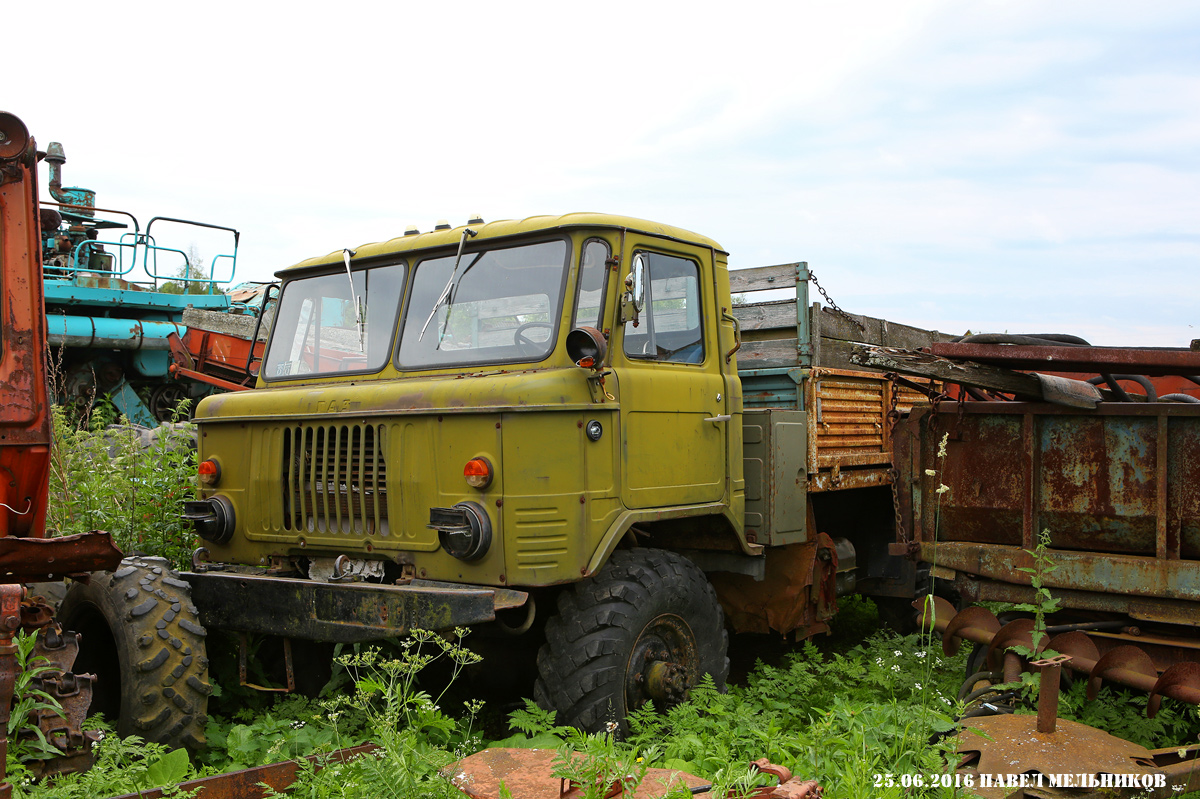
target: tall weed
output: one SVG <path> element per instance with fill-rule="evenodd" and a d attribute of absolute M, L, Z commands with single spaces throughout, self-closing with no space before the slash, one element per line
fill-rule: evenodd
<path fill-rule="evenodd" d="M 61 406 L 52 407 L 54 433 L 50 474 L 50 498 L 46 523 L 58 536 L 104 529 L 110 533 L 118 547 L 128 554 L 134 552 L 164 557 L 177 566 L 186 566 L 196 541 L 191 527 L 181 519 L 182 503 L 194 495 L 196 482 L 196 452 L 190 442 L 195 428 L 186 422 L 149 432 L 124 420 L 112 425 L 102 407 L 80 420 L 74 419 Z"/>

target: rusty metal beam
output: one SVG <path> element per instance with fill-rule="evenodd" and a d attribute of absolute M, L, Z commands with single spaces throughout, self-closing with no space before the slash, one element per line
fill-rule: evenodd
<path fill-rule="evenodd" d="M 1093 552 L 1053 550 L 1048 552 L 1057 569 L 1043 577 L 1048 588 L 1149 597 L 1156 599 L 1173 599 L 1200 602 L 1200 561 L 1169 561 L 1153 557 L 1121 555 L 1107 552 L 1100 556 Z M 1029 574 L 1016 570 L 1034 566 L 1032 557 L 1021 547 L 969 542 L 932 542 L 921 543 L 921 560 L 959 571 L 1012 584 L 1029 585 Z"/>
<path fill-rule="evenodd" d="M 28 582 L 50 580 L 66 576 L 101 570 L 116 570 L 123 556 L 112 542 L 110 533 L 99 531 L 94 532 L 53 538 L 30 538 L 0 537 L 0 583 Z"/>
<path fill-rule="evenodd" d="M 1109 592 L 1089 592 L 1066 589 L 1053 589 L 1053 596 L 1059 599 L 1062 607 L 1095 612 L 1123 614 L 1142 622 L 1152 621 L 1173 624 L 1194 625 L 1197 617 L 1197 605 L 1192 601 L 1130 596 Z M 978 602 L 1032 603 L 1037 599 L 1033 587 L 994 580 L 976 580 L 961 571 L 953 583 L 967 601 Z"/>
<path fill-rule="evenodd" d="M 1034 399 L 1042 399 L 1042 390 L 1039 381 L 1032 375 L 1007 369 L 970 363 L 961 363 L 934 356 L 924 352 L 866 345 L 853 347 L 850 358 L 851 362 L 860 366 L 922 377 L 997 391 Z"/>
<path fill-rule="evenodd" d="M 294 783 L 299 766 L 296 761 L 287 761 L 184 782 L 178 785 L 179 792 L 185 794 L 199 790 L 198 796 L 204 799 L 261 799 L 267 795 L 263 785 L 269 786 L 273 791 L 272 795 L 285 790 Z M 317 765 L 317 770 L 325 762 L 344 762 L 379 749 L 376 744 L 370 743 L 322 755 L 312 755 L 303 759 Z M 164 792 L 162 787 L 136 793 L 121 795 L 110 799 L 162 799 Z"/>
<path fill-rule="evenodd" d="M 1183 348 L 1134 348 L 1020 345 L 957 343 L 935 343 L 930 348 L 931 355 L 958 360 L 967 360 L 1020 370 L 1092 373 L 1124 373 L 1152 376 L 1200 374 L 1200 352 Z"/>

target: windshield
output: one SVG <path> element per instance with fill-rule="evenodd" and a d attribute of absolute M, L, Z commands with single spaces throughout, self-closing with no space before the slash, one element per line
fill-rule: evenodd
<path fill-rule="evenodd" d="M 266 380 L 308 375 L 379 370 L 387 363 L 405 277 L 403 263 L 353 272 L 353 293 L 362 306 L 363 327 L 360 332 L 351 291 L 351 281 L 344 272 L 292 280 L 284 285 L 276 314 L 277 320 L 262 373 Z"/>
<path fill-rule="evenodd" d="M 403 369 L 432 368 L 465 364 L 540 360 L 551 351 L 560 314 L 567 264 L 568 242 L 556 240 L 530 245 L 464 252 L 454 275 L 455 255 L 424 260 L 415 267 L 415 274 L 398 354 L 398 366 Z M 436 305 L 448 282 L 451 286 L 446 300 Z"/>

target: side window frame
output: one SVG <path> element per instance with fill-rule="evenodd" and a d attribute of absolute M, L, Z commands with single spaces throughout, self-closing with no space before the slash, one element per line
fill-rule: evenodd
<path fill-rule="evenodd" d="M 602 273 L 600 292 L 600 304 L 597 311 L 595 327 L 603 332 L 609 285 L 610 264 L 612 257 L 612 248 L 608 241 L 598 237 L 589 237 L 582 244 L 579 257 L 579 268 L 576 283 L 576 290 L 574 304 L 571 315 L 572 322 L 571 329 L 580 326 L 578 318 L 584 278 L 584 266 L 588 248 L 593 244 L 598 244 L 604 247 L 605 257 L 601 263 Z"/>
<path fill-rule="evenodd" d="M 654 316 L 654 280 L 653 269 L 654 257 L 669 258 L 687 263 L 692 267 L 696 294 L 697 342 L 700 348 L 700 360 L 680 359 L 670 357 L 692 345 L 687 345 L 666 355 L 631 353 L 627 348 L 628 341 L 629 323 L 623 326 L 622 349 L 625 358 L 633 361 L 663 363 L 695 367 L 705 365 L 710 351 L 706 341 L 706 327 L 704 312 L 704 291 L 701 279 L 702 270 L 696 258 L 681 254 L 658 251 L 645 248 L 635 248 L 631 254 L 635 259 L 638 254 L 649 256 L 646 261 L 647 274 L 643 276 L 644 306 L 641 311 L 641 324 L 646 325 L 649 331 L 649 341 L 654 341 L 657 348 L 657 339 Z M 688 312 L 692 309 L 684 307 Z"/>

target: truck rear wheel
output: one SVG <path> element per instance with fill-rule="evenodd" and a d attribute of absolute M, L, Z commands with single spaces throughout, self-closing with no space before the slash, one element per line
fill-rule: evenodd
<path fill-rule="evenodd" d="M 616 723 L 620 735 L 628 731 L 625 715 L 651 700 L 660 711 L 682 702 L 704 674 L 710 674 L 717 686 L 723 688 L 729 670 L 728 639 L 721 608 L 714 590 L 701 570 L 676 553 L 653 549 L 617 550 L 598 574 L 559 594 L 558 613 L 546 623 L 546 641 L 539 653 L 535 698 L 542 707 L 557 711 L 559 723 L 574 725 L 588 732 L 602 731 L 609 722 Z"/>
<path fill-rule="evenodd" d="M 196 750 L 203 747 L 208 697 L 213 690 L 207 679 L 206 632 L 199 622 L 197 608 L 191 604 L 190 587 L 162 558 L 136 557 L 124 559 L 116 572 L 94 574 L 89 583 L 74 583 L 68 591 L 57 614 L 62 627 L 82 634 L 75 672 L 93 672 L 97 677 L 91 710 L 103 712 L 121 736 L 136 735 L 153 742 Z"/>

